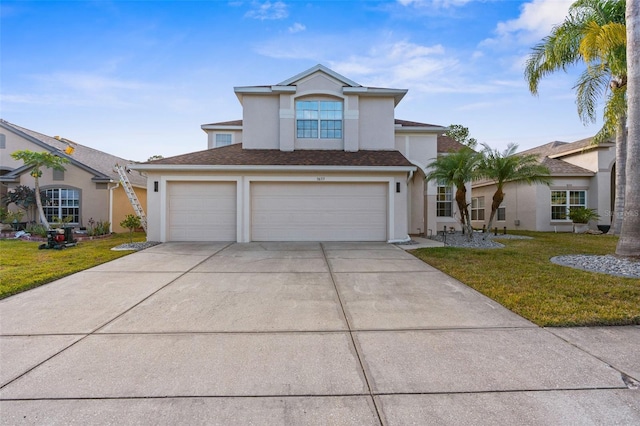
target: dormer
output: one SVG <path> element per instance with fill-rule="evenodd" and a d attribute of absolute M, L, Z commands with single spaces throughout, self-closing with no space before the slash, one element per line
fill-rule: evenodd
<path fill-rule="evenodd" d="M 283 151 L 310 149 L 355 151 L 362 150 L 394 150 L 394 108 L 406 94 L 407 90 L 365 87 L 321 65 L 318 65 L 276 85 L 265 86 L 235 87 L 234 91 L 243 107 L 243 149 L 279 149 Z"/>

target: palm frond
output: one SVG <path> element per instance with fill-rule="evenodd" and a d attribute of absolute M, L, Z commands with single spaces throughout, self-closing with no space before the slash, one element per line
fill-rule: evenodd
<path fill-rule="evenodd" d="M 599 67 L 593 68 L 588 67 L 580 76 L 574 88 L 576 91 L 576 104 L 579 116 L 585 124 L 596 121 L 596 112 L 598 100 L 602 98 L 608 90 L 611 76 L 607 69 Z"/>

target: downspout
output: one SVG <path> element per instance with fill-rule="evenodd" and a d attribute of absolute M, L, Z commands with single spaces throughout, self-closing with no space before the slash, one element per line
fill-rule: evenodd
<path fill-rule="evenodd" d="M 106 185 L 108 185 L 109 195 L 109 217 L 110 228 L 109 230 L 111 234 L 113 231 L 113 190 L 117 189 L 120 185 L 120 183 L 111 181 Z M 110 188 L 109 183 L 115 183 L 115 186 L 111 187 Z"/>

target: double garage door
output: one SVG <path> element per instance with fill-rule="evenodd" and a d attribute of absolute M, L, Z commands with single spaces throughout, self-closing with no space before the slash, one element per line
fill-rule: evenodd
<path fill-rule="evenodd" d="M 252 182 L 250 186 L 250 217 L 249 224 L 251 241 L 385 241 L 387 236 L 387 183 L 268 182 Z M 171 241 L 237 241 L 237 232 L 237 198 L 235 182 L 170 182 L 168 186 L 167 239 Z"/>

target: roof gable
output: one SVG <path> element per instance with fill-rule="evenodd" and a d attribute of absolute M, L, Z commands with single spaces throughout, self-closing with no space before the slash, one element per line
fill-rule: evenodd
<path fill-rule="evenodd" d="M 284 81 L 277 84 L 277 86 L 288 86 L 293 85 L 298 82 L 307 78 L 316 73 L 320 72 L 325 74 L 340 82 L 345 86 L 352 87 L 362 87 L 361 85 L 320 64 L 315 66 L 292 77 Z"/>

